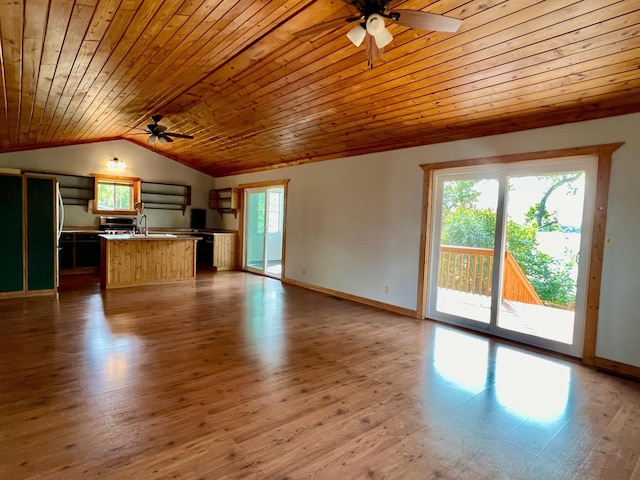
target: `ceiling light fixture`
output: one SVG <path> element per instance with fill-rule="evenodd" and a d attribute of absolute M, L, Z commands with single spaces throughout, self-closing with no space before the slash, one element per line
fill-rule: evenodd
<path fill-rule="evenodd" d="M 150 135 L 148 138 L 148 142 L 150 145 L 154 145 L 156 140 L 156 136 L 154 135 Z"/>
<path fill-rule="evenodd" d="M 108 163 L 108 168 L 112 170 L 122 170 L 126 169 L 126 164 L 124 161 L 120 160 L 116 157 L 113 157 L 115 158 L 109 160 Z"/>
<path fill-rule="evenodd" d="M 376 44 L 378 48 L 382 49 L 392 41 L 393 37 L 389 30 L 386 28 L 384 19 L 381 15 L 373 14 L 366 19 L 366 32 L 373 36 Z"/>
<path fill-rule="evenodd" d="M 356 22 L 346 35 L 357 48 L 364 42 L 367 53 L 368 63 L 372 68 L 374 60 L 382 58 L 384 47 L 390 44 L 393 40 L 392 32 L 387 29 L 385 24 L 387 21 L 405 27 L 419 30 L 445 32 L 456 32 L 462 24 L 462 20 L 451 17 L 431 13 L 420 10 L 412 10 L 404 9 L 389 11 L 395 6 L 403 2 L 396 0 L 341 0 L 345 3 L 350 4 L 356 8 L 359 12 L 348 17 L 331 20 L 309 27 L 294 33 L 298 37 L 312 36 L 326 30 L 334 29 L 344 22 L 349 24 Z"/>
<path fill-rule="evenodd" d="M 347 36 L 352 43 L 357 47 L 361 45 L 366 36 L 367 31 L 359 24 L 350 30 L 347 34 Z"/>
<path fill-rule="evenodd" d="M 367 33 L 371 35 L 374 39 L 377 47 L 381 49 L 388 45 L 393 39 L 391 32 L 386 27 L 384 17 L 377 14 L 371 14 L 367 19 L 365 23 L 359 24 L 352 28 L 347 34 L 347 36 L 352 43 L 357 47 L 361 45 L 365 38 Z"/>

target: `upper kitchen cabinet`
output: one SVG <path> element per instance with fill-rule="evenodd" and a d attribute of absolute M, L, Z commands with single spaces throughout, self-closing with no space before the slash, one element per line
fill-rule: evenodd
<path fill-rule="evenodd" d="M 56 292 L 56 178 L 15 175 L 0 175 L 0 201 L 3 207 L 0 211 L 0 220 L 3 226 L 3 233 L 0 237 L 0 264 L 4 273 L 0 277 L 0 296 L 15 296 Z"/>

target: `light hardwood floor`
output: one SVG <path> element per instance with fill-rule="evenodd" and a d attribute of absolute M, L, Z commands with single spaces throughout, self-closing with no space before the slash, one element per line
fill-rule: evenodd
<path fill-rule="evenodd" d="M 544 354 L 430 322 L 423 322 L 241 272 L 199 273 L 197 283 L 101 291 L 96 287 L 62 290 L 58 298 L 0 300 L 0 478 L 5 479 L 339 479 L 640 479 L 640 384 Z"/>

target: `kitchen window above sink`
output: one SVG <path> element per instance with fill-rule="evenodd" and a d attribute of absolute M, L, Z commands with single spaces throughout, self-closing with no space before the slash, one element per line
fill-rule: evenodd
<path fill-rule="evenodd" d="M 93 213 L 125 214 L 129 215 L 136 214 L 135 206 L 140 200 L 140 178 L 113 176 L 94 174 L 95 180 L 94 204 Z"/>

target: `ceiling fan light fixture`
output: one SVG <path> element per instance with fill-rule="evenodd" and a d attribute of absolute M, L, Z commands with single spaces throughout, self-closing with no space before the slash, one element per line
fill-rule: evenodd
<path fill-rule="evenodd" d="M 389 30 L 386 28 L 384 19 L 381 15 L 373 14 L 367 18 L 366 25 L 366 32 L 373 36 L 376 44 L 378 48 L 383 48 L 393 40 L 393 37 Z"/>
<path fill-rule="evenodd" d="M 362 26 L 358 24 L 351 29 L 347 34 L 347 36 L 352 43 L 357 47 L 361 45 L 366 36 L 367 32 Z"/>
<path fill-rule="evenodd" d="M 159 143 L 163 145 L 167 143 L 167 139 L 163 136 L 159 136 L 158 139 Z"/>
<path fill-rule="evenodd" d="M 377 14 L 371 14 L 366 21 L 366 32 L 375 37 L 375 36 L 382 32 L 385 27 L 384 18 Z"/>
<path fill-rule="evenodd" d="M 382 49 L 383 48 L 389 44 L 393 39 L 393 37 L 390 31 L 386 28 L 384 28 L 382 32 L 374 37 L 375 42 L 378 48 Z"/>
<path fill-rule="evenodd" d="M 150 135 L 148 138 L 148 142 L 150 145 L 154 145 L 156 140 L 156 136 L 154 135 Z"/>

